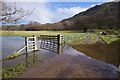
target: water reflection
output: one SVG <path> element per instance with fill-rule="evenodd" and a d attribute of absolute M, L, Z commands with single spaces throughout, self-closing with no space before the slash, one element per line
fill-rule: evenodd
<path fill-rule="evenodd" d="M 57 41 L 46 39 L 48 40 L 42 40 L 41 38 L 40 43 L 40 49 L 43 49 L 54 52 L 58 54 L 62 54 L 63 52 L 64 44 L 58 45 L 58 42 Z"/>
<path fill-rule="evenodd" d="M 39 53 L 35 52 L 31 52 L 33 53 L 28 53 L 24 54 L 26 55 L 25 61 L 25 65 L 27 68 L 32 65 L 36 63 L 38 60 L 39 59 L 37 55 Z"/>

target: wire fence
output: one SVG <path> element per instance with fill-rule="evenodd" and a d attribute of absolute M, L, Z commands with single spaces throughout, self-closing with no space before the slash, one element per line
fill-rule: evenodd
<path fill-rule="evenodd" d="M 68 41 L 79 39 L 85 37 L 87 35 L 84 33 L 78 33 L 74 34 L 64 34 L 64 41 L 66 42 L 70 42 Z"/>

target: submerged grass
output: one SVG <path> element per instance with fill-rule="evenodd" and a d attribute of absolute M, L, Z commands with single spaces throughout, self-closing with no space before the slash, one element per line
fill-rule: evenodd
<path fill-rule="evenodd" d="M 12 55 L 2 59 L 2 60 L 7 59 L 12 59 L 16 57 L 18 57 L 23 54 L 24 54 L 26 53 L 19 54 L 21 53 L 13 53 Z"/>
<path fill-rule="evenodd" d="M 20 56 L 26 54 L 24 51 L 24 53 L 20 53 L 15 52 L 11 55 L 6 57 L 7 58 L 0 59 L 3 60 L 8 59 L 12 59 Z M 35 52 L 33 53 L 40 51 L 38 50 L 32 52 Z"/>
<path fill-rule="evenodd" d="M 23 74 L 22 73 L 27 71 L 31 66 L 35 65 L 35 63 L 39 61 L 40 62 L 42 62 L 46 59 L 50 57 L 48 56 L 43 56 L 42 59 L 38 59 L 38 57 L 34 58 L 35 59 L 29 59 L 28 63 L 23 63 L 23 62 L 18 64 L 17 66 L 6 68 L 2 68 L 2 77 L 5 78 L 14 78 L 18 76 L 19 74 Z M 31 53 L 30 54 L 38 55 L 37 54 L 33 54 L 35 53 L 33 52 Z M 27 53 L 25 54 L 29 54 L 29 53 Z M 31 60 L 31 62 L 29 61 Z M 30 57 L 30 56 L 29 55 L 29 57 Z"/>
<path fill-rule="evenodd" d="M 18 63 L 20 64 L 14 67 L 7 68 L 3 68 L 2 73 L 2 77 L 5 78 L 13 78 L 20 74 L 24 73 L 22 72 L 27 68 L 25 67 L 24 66 L 22 63 Z"/>

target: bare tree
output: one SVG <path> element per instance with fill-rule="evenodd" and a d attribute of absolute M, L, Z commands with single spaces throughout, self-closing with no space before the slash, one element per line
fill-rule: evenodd
<path fill-rule="evenodd" d="M 0 1 L 0 4 L 3 6 L 0 6 L 0 12 L 1 18 L 0 16 L 0 21 L 2 21 L 2 24 L 11 23 L 15 23 L 24 17 L 29 15 L 34 11 L 32 10 L 33 11 L 27 10 L 26 11 L 22 8 L 17 8 L 16 3 L 12 3 L 12 5 L 9 5 L 8 3 Z"/>

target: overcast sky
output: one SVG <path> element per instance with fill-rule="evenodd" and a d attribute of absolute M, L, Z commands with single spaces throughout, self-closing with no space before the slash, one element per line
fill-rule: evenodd
<path fill-rule="evenodd" d="M 54 23 L 60 21 L 64 19 L 69 18 L 75 15 L 76 14 L 77 14 L 88 9 L 89 8 L 99 4 L 106 3 L 104 2 L 37 2 L 31 1 L 33 2 L 17 2 L 17 6 L 20 7 L 24 8 L 25 10 L 30 9 L 28 10 L 33 10 L 33 13 L 30 15 L 26 17 L 21 20 L 22 23 L 28 23 L 29 21 L 33 21 L 38 22 L 42 24 L 49 23 Z M 47 0 L 43 0 L 45 1 Z"/>

